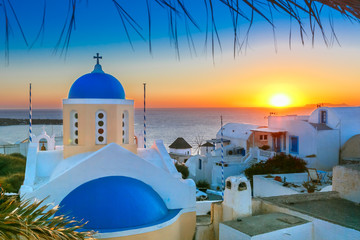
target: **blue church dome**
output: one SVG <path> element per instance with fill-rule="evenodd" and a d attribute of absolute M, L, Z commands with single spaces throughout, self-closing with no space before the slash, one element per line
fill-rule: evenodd
<path fill-rule="evenodd" d="M 119 81 L 116 78 L 109 74 L 104 73 L 102 69 L 100 64 L 96 64 L 93 72 L 84 75 L 77 79 L 73 84 L 70 89 L 68 96 L 69 99 L 82 98 L 112 99 L 125 99 L 125 92 L 123 87 Z"/>
<path fill-rule="evenodd" d="M 111 176 L 96 179 L 83 184 L 78 187 L 71 192 L 61 201 L 59 210 L 56 215 L 68 214 L 78 220 L 89 221 L 83 228 L 103 232 L 107 230 L 121 229 L 122 230 L 143 227 L 147 225 L 152 225 L 173 214 L 169 214 L 172 210 L 169 211 L 160 196 L 148 185 L 143 182 L 136 179 L 122 176 Z"/>

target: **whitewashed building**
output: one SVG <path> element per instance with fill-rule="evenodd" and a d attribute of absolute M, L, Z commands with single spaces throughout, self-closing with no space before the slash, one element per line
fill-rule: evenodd
<path fill-rule="evenodd" d="M 192 153 L 191 151 L 192 147 L 184 138 L 180 137 L 178 137 L 169 147 L 169 153 L 171 157 L 179 163 L 184 163 L 190 158 Z"/>
<path fill-rule="evenodd" d="M 199 219 L 195 239 L 200 240 L 210 239 L 229 240 L 270 240 L 274 239 L 311 240 L 329 240 L 360 239 L 360 190 L 360 164 L 354 165 L 336 166 L 333 170 L 334 175 L 332 179 L 334 191 L 290 195 L 286 192 L 270 197 L 252 198 L 250 183 L 244 176 L 233 176 L 226 179 L 223 202 L 215 202 L 211 205 L 207 202 L 198 207 L 204 213 L 210 212 L 209 221 L 205 222 L 206 216 L 198 216 Z M 270 192 L 272 187 L 268 185 L 269 190 Z M 301 176 L 293 176 L 297 178 Z"/>
<path fill-rule="evenodd" d="M 338 165 L 341 150 L 348 140 L 354 136 L 360 134 L 360 107 L 320 107 L 312 112 L 309 116 L 299 116 L 295 115 L 279 116 L 268 116 L 268 128 L 260 128 L 252 130 L 258 134 L 269 133 L 269 139 L 270 151 L 275 152 L 281 152 L 297 156 L 306 160 L 308 164 L 308 167 L 312 167 L 323 170 L 331 170 L 333 166 Z"/>
<path fill-rule="evenodd" d="M 207 143 L 202 146 L 201 151 L 201 155 L 196 155 L 189 158 L 185 165 L 189 167 L 189 177 L 196 181 L 203 180 L 207 181 L 213 189 L 221 189 L 222 183 L 222 173 L 224 173 L 224 177 L 226 178 L 233 175 L 237 175 L 245 170 L 250 165 L 251 156 L 250 147 L 253 141 L 253 134 L 252 129 L 260 127 L 259 125 L 240 123 L 228 123 L 223 126 L 223 136 L 221 136 L 221 128 L 218 132 L 215 139 L 207 140 Z M 223 153 L 223 158 L 222 160 L 221 145 L 222 141 L 224 146 Z M 267 144 L 267 140 L 259 143 L 261 146 Z"/>

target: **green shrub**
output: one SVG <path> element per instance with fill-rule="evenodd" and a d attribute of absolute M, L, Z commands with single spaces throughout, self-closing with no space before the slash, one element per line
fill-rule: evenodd
<path fill-rule="evenodd" d="M 253 175 L 275 174 L 292 173 L 296 173 L 305 172 L 306 168 L 306 163 L 304 160 L 297 157 L 291 155 L 280 154 L 268 159 L 266 162 L 262 161 L 253 165 L 249 168 L 245 170 L 245 174 L 248 179 L 252 182 L 252 179 Z"/>
<path fill-rule="evenodd" d="M 260 147 L 259 148 L 263 150 L 267 150 L 271 148 L 270 147 L 269 145 L 264 145 Z"/>
<path fill-rule="evenodd" d="M 0 178 L 0 182 L 2 185 L 3 191 L 7 192 L 16 193 L 18 192 L 20 188 L 23 183 L 25 175 L 24 173 L 16 173 L 11 175 L 2 177 Z"/>
<path fill-rule="evenodd" d="M 187 178 L 189 175 L 189 171 L 187 166 L 183 164 L 181 164 L 175 163 L 175 166 L 178 172 L 180 172 L 182 174 L 182 178 L 184 179 L 188 179 Z"/>
<path fill-rule="evenodd" d="M 10 155 L 0 155 L 0 176 L 5 176 L 10 175 L 16 173 L 25 173 L 26 161 L 25 157 L 20 154 L 12 154 Z"/>
<path fill-rule="evenodd" d="M 9 156 L 20 158 L 26 160 L 26 157 L 20 153 L 11 153 L 13 154 L 9 154 Z"/>
<path fill-rule="evenodd" d="M 201 180 L 196 183 L 197 188 L 200 188 L 198 189 L 203 188 L 210 189 L 210 184 L 205 180 Z"/>

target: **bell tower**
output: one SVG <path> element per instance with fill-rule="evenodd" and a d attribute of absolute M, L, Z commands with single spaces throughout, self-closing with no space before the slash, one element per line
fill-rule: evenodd
<path fill-rule="evenodd" d="M 63 133 L 64 159 L 74 155 L 87 152 L 95 151 L 105 146 L 110 143 L 115 143 L 131 151 L 136 154 L 137 146 L 134 142 L 134 101 L 126 99 L 124 89 L 120 82 L 113 76 L 104 72 L 99 62 L 102 58 L 98 53 L 94 57 L 97 61 L 93 71 L 78 78 L 71 87 L 67 99 L 63 99 Z"/>

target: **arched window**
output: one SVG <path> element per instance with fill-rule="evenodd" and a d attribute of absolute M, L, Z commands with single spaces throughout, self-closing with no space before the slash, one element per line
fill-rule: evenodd
<path fill-rule="evenodd" d="M 128 144 L 129 142 L 129 115 L 128 111 L 124 111 L 122 115 L 122 143 L 124 144 Z"/>
<path fill-rule="evenodd" d="M 48 149 L 47 144 L 47 140 L 44 138 L 43 138 L 39 140 L 39 150 L 42 151 L 46 151 Z"/>
<path fill-rule="evenodd" d="M 75 111 L 71 111 L 70 116 L 70 136 L 71 144 L 76 145 L 78 144 L 78 138 L 79 134 L 78 127 L 79 123 L 78 122 L 78 117 L 79 117 L 77 112 Z"/>
<path fill-rule="evenodd" d="M 107 119 L 106 112 L 102 110 L 100 110 L 96 112 L 96 144 L 100 144 L 99 145 L 108 143 L 107 142 Z"/>

